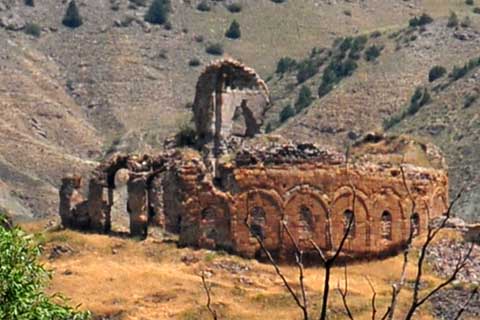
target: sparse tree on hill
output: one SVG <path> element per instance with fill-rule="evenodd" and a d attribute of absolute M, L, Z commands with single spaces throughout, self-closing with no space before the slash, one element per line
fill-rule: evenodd
<path fill-rule="evenodd" d="M 80 15 L 79 10 L 76 4 L 75 0 L 72 0 L 69 4 L 62 22 L 65 26 L 72 28 L 76 28 L 82 25 L 83 23 L 82 17 Z"/>
<path fill-rule="evenodd" d="M 231 39 L 237 39 L 241 37 L 241 34 L 240 25 L 235 19 L 231 24 L 228 30 L 226 31 L 225 36 Z"/>
<path fill-rule="evenodd" d="M 148 10 L 144 18 L 144 20 L 150 23 L 155 24 L 163 24 L 167 22 L 171 9 L 171 4 L 170 0 L 154 0 Z"/>

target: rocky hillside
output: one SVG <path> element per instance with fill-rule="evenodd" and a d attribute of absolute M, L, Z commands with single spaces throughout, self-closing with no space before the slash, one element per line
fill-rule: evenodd
<path fill-rule="evenodd" d="M 206 53 L 210 45 L 220 43 L 224 56 L 232 56 L 255 68 L 265 78 L 269 78 L 276 102 L 268 114 L 272 129 L 277 126 L 278 114 L 288 101 L 294 101 L 301 87 L 296 82 L 296 74 L 287 71 L 282 77 L 274 73 L 280 57 L 290 57 L 298 61 L 309 55 L 314 47 L 327 49 L 313 51 L 313 58 L 325 60 L 315 75 L 304 82 L 317 97 L 323 69 L 332 61 L 329 55 L 342 43 L 331 44 L 339 37 L 367 35 L 368 40 L 361 52 L 361 61 L 352 75 L 338 82 L 323 96 L 278 128 L 279 132 L 295 138 L 309 138 L 341 146 L 348 136 L 355 137 L 375 127 L 380 127 L 383 120 L 403 108 L 417 86 L 424 83 L 432 65 L 439 64 L 449 68 L 472 57 L 478 48 L 478 29 L 480 16 L 472 13 L 473 7 L 465 5 L 465 1 L 431 0 L 400 1 L 396 0 L 291 0 L 279 3 L 268 0 L 183 0 L 173 1 L 168 24 L 154 25 L 143 20 L 151 0 L 76 0 L 84 24 L 74 30 L 61 24 L 69 1 L 52 0 L 33 1 L 34 7 L 26 5 L 24 0 L 0 0 L 0 137 L 0 205 L 22 216 L 45 215 L 57 212 L 57 190 L 61 176 L 73 170 L 83 174 L 108 152 L 118 149 L 131 151 L 161 148 L 164 138 L 177 131 L 180 125 L 189 121 L 188 103 L 193 99 L 195 81 L 204 64 L 220 56 Z M 405 28 L 412 17 L 427 12 L 436 20 L 424 30 L 411 31 Z M 458 29 L 445 27 L 450 10 L 456 11 L 461 21 L 468 13 L 471 17 L 471 27 Z M 225 32 L 233 20 L 239 21 L 241 37 L 235 40 L 225 37 Z M 374 44 L 383 47 L 378 58 L 368 61 L 363 58 L 365 51 Z M 199 3 L 205 3 L 209 9 L 199 10 Z"/>
<path fill-rule="evenodd" d="M 394 133 L 404 133 L 433 142 L 441 148 L 448 160 L 451 179 L 451 193 L 455 195 L 466 181 L 470 184 L 458 213 L 472 220 L 477 213 L 479 172 L 478 161 L 479 155 L 477 143 L 479 133 L 477 124 L 479 79 L 477 73 L 476 62 L 480 56 L 478 49 L 480 45 L 480 16 L 463 17 L 458 14 L 458 26 L 448 26 L 452 18 L 438 18 L 419 27 L 405 26 L 399 29 L 390 31 L 376 31 L 356 36 L 340 38 L 329 47 L 312 49 L 311 54 L 302 60 L 293 62 L 288 72 L 277 72 L 269 82 L 276 104 L 269 110 L 267 127 L 287 137 L 298 140 L 308 140 L 344 148 L 369 131 L 386 131 Z M 454 67 L 462 68 L 471 58 L 475 66 L 459 79 L 453 79 Z M 435 66 L 442 70 L 441 80 L 429 82 L 430 70 Z"/>

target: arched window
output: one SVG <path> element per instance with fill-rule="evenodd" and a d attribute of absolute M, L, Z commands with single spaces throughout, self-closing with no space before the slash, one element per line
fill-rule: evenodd
<path fill-rule="evenodd" d="M 356 224 L 354 212 L 350 210 L 346 210 L 344 213 L 343 221 L 344 227 L 344 235 L 347 231 L 350 223 L 351 223 L 349 235 L 350 239 L 351 238 L 355 237 L 356 229 Z"/>
<path fill-rule="evenodd" d="M 389 211 L 384 211 L 381 217 L 381 235 L 382 239 L 391 240 L 392 240 L 392 216 Z"/>
<path fill-rule="evenodd" d="M 257 236 L 261 239 L 265 239 L 264 228 L 265 228 L 266 216 L 265 211 L 260 207 L 254 207 L 251 212 L 251 214 L 250 231 L 252 235 Z"/>
<path fill-rule="evenodd" d="M 204 236 L 210 239 L 211 239 L 215 240 L 216 238 L 215 219 L 216 219 L 215 212 L 212 208 L 205 208 L 201 213 L 201 224 L 203 231 Z"/>
<path fill-rule="evenodd" d="M 300 207 L 299 216 L 299 226 L 300 230 L 299 231 L 301 236 L 308 238 L 309 238 L 314 231 L 314 223 L 313 216 L 311 211 L 307 206 L 303 205 Z"/>
<path fill-rule="evenodd" d="M 419 235 L 420 231 L 420 218 L 418 214 L 419 213 L 413 213 L 410 218 L 410 225 L 411 229 L 412 237 L 415 237 Z"/>

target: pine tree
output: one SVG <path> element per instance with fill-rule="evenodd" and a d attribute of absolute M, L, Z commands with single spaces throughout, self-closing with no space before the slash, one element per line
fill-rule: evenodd
<path fill-rule="evenodd" d="M 170 0 L 154 0 L 148 10 L 144 18 L 144 20 L 150 23 L 155 24 L 163 24 L 168 21 L 168 16 L 171 10 L 171 5 Z"/>
<path fill-rule="evenodd" d="M 241 37 L 240 25 L 235 19 L 231 24 L 228 30 L 226 31 L 225 36 L 232 39 L 237 39 Z"/>
<path fill-rule="evenodd" d="M 83 23 L 82 18 L 80 15 L 79 10 L 76 4 L 75 0 L 72 0 L 69 4 L 62 22 L 65 26 L 72 28 L 76 28 L 82 25 Z"/>

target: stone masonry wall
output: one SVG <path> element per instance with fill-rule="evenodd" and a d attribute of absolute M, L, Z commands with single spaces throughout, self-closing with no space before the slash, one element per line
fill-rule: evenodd
<path fill-rule="evenodd" d="M 192 171 L 191 167 L 185 166 L 176 173 L 182 182 L 175 192 L 184 194 L 178 211 L 185 217 L 179 231 L 182 244 L 203 247 L 212 249 L 226 247 L 231 251 L 249 257 L 254 257 L 259 254 L 259 246 L 250 232 L 260 232 L 268 249 L 283 258 L 287 258 L 294 247 L 281 224 L 285 223 L 302 249 L 312 251 L 311 239 L 327 251 L 337 247 L 343 235 L 346 221 L 345 213 L 353 213 L 355 224 L 343 250 L 350 257 L 385 255 L 394 252 L 404 245 L 412 228 L 416 229 L 415 234 L 426 230 L 429 219 L 446 213 L 448 197 L 448 179 L 442 170 L 415 167 L 411 165 L 404 166 L 407 184 L 415 203 L 415 211 L 398 167 L 369 164 L 347 167 L 343 164 L 331 164 L 308 162 L 303 164 L 258 165 L 239 167 L 229 164 L 223 170 L 227 189 L 221 190 L 212 183 L 205 174 Z M 245 221 L 248 213 L 249 225 L 255 224 L 256 230 L 248 230 Z M 170 214 L 167 208 L 166 215 Z"/>

